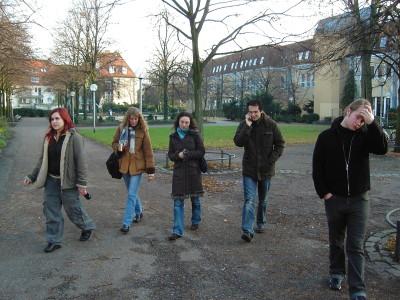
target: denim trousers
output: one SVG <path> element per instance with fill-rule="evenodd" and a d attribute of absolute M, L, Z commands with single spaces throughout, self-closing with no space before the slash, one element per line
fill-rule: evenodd
<path fill-rule="evenodd" d="M 128 192 L 123 220 L 123 225 L 131 226 L 133 219 L 141 214 L 143 210 L 141 201 L 138 195 L 140 185 L 142 178 L 142 174 L 137 175 L 123 174 L 123 178 Z"/>
<path fill-rule="evenodd" d="M 63 206 L 67 216 L 73 224 L 82 230 L 91 230 L 95 229 L 95 225 L 93 221 L 89 216 L 83 206 L 79 198 L 78 188 L 72 189 L 61 190 L 61 183 L 59 179 L 48 176 L 44 188 L 44 193 L 43 212 L 46 218 L 46 238 L 48 243 L 61 244 L 64 230 L 64 220 L 62 212 L 62 206 Z"/>
<path fill-rule="evenodd" d="M 347 255 L 348 263 L 347 267 L 349 290 L 350 295 L 365 293 L 364 272 L 365 259 L 364 254 L 364 249 L 363 245 L 366 232 L 366 228 L 369 212 L 369 207 L 368 194 L 366 193 L 361 195 L 352 197 L 343 197 L 334 195 L 333 197 L 325 201 L 325 208 L 328 222 L 329 236 L 329 246 L 330 272 L 331 276 L 339 275 L 343 277 L 346 273 L 345 262 L 345 250 Z M 344 242 L 346 236 L 346 248 L 344 251 Z"/>
<path fill-rule="evenodd" d="M 248 176 L 243 176 L 244 199 L 244 203 L 242 213 L 242 231 L 250 234 L 254 234 L 255 208 L 256 200 L 256 196 L 258 193 L 258 203 L 256 221 L 258 228 L 264 228 L 267 221 L 266 218 L 266 214 L 268 202 L 268 193 L 270 188 L 271 180 L 269 177 L 264 180 L 256 180 Z"/>
<path fill-rule="evenodd" d="M 183 236 L 184 232 L 184 199 L 182 198 L 175 198 L 174 201 L 174 216 L 173 231 L 176 235 Z M 192 213 L 191 222 L 193 225 L 198 224 L 201 222 L 201 206 L 200 197 L 198 196 L 193 196 L 191 197 L 192 209 Z"/>

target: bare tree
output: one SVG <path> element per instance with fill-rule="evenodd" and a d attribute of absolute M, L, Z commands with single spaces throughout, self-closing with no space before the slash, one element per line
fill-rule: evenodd
<path fill-rule="evenodd" d="M 157 80 L 162 89 L 163 101 L 163 108 L 164 120 L 168 120 L 168 98 L 169 84 L 174 77 L 178 77 L 184 73 L 185 67 L 187 65 L 186 61 L 182 59 L 182 53 L 183 51 L 182 46 L 178 45 L 175 37 L 175 33 L 165 22 L 166 17 L 160 19 L 158 23 L 158 29 L 157 31 L 159 44 L 157 48 L 153 59 L 150 64 L 149 77 Z M 162 15 L 167 14 L 164 11 Z M 187 77 L 187 74 L 183 75 Z"/>
<path fill-rule="evenodd" d="M 268 5 L 274 5 L 265 1 L 239 0 L 169 0 L 161 0 L 171 13 L 164 16 L 168 25 L 172 26 L 178 32 L 178 38 L 189 41 L 192 54 L 192 74 L 195 114 L 200 129 L 202 132 L 203 124 L 202 99 L 201 94 L 203 78 L 203 70 L 213 57 L 218 54 L 219 49 L 223 46 L 235 41 L 237 37 L 245 33 L 246 28 L 254 27 L 258 24 L 264 22 L 271 24 L 276 21 L 280 14 L 272 12 Z M 203 29 L 207 24 L 216 27 L 220 25 L 225 28 L 225 33 L 222 38 L 214 42 L 203 58 L 201 54 L 200 36 Z M 246 19 L 236 26 L 232 26 L 232 19 L 237 19 L 240 15 L 239 11 L 242 11 L 253 5 L 259 5 L 256 14 L 251 17 Z M 185 20 L 189 25 L 182 27 L 180 23 L 170 18 L 171 15 Z"/>

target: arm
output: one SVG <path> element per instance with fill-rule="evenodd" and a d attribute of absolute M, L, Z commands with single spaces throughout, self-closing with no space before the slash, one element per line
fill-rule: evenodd
<path fill-rule="evenodd" d="M 285 142 L 281 133 L 276 123 L 274 123 L 273 128 L 273 148 L 270 158 L 271 163 L 275 163 L 281 155 L 282 155 L 285 144 Z"/>
<path fill-rule="evenodd" d="M 76 133 L 73 138 L 73 148 L 74 158 L 76 166 L 76 187 L 85 189 L 87 185 L 87 178 L 88 168 L 86 158 L 86 154 L 84 150 L 84 142 L 82 136 Z"/>
<path fill-rule="evenodd" d="M 367 125 L 367 139 L 368 151 L 375 154 L 382 155 L 386 154 L 388 150 L 388 140 L 382 129 L 376 122 L 377 121 L 373 121 L 371 124 Z"/>
<path fill-rule="evenodd" d="M 119 140 L 120 136 L 120 127 L 118 126 L 113 137 L 112 144 L 113 151 L 118 151 Z"/>
<path fill-rule="evenodd" d="M 41 150 L 40 155 L 35 167 L 32 172 L 31 174 L 27 175 L 25 179 L 29 179 L 31 182 L 29 183 L 32 183 L 36 181 L 40 168 L 43 162 L 44 148 L 44 142 L 41 147 Z"/>
<path fill-rule="evenodd" d="M 169 141 L 169 145 L 168 156 L 171 161 L 175 162 L 182 159 L 177 155 L 179 155 L 179 151 L 176 150 L 173 141 L 173 136 L 171 133 Z"/>
<path fill-rule="evenodd" d="M 251 126 L 247 125 L 246 122 L 241 122 L 237 129 L 237 130 L 234 137 L 234 141 L 235 145 L 239 147 L 243 147 L 247 145 L 250 137 L 251 130 Z"/>
<path fill-rule="evenodd" d="M 143 148 L 145 163 L 146 169 L 146 173 L 149 174 L 154 174 L 155 172 L 155 167 L 154 156 L 150 138 L 148 131 L 145 131 L 145 133 L 143 143 Z"/>
<path fill-rule="evenodd" d="M 314 151 L 313 154 L 312 175 L 314 183 L 315 188 L 317 193 L 321 199 L 325 197 L 329 192 L 329 191 L 325 182 L 324 170 L 326 157 L 325 156 L 325 151 L 322 144 L 321 140 L 321 136 L 319 136 L 315 145 Z"/>
<path fill-rule="evenodd" d="M 195 133 L 197 134 L 194 134 L 194 138 L 196 146 L 196 149 L 194 150 L 187 151 L 185 154 L 185 159 L 190 160 L 198 160 L 204 156 L 205 152 L 205 150 L 203 142 L 199 134 Z"/>

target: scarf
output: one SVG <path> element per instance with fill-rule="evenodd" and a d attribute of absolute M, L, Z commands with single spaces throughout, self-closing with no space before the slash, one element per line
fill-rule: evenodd
<path fill-rule="evenodd" d="M 135 153 L 135 128 L 131 127 L 126 127 L 122 129 L 119 140 L 119 144 L 121 144 L 125 146 L 128 145 L 129 147 L 129 153 Z"/>
<path fill-rule="evenodd" d="M 180 139 L 184 139 L 189 129 L 182 129 L 179 127 L 178 126 L 177 130 L 176 130 Z"/>

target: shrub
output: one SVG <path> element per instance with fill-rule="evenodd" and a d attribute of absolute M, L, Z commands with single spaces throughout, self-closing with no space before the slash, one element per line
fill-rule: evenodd
<path fill-rule="evenodd" d="M 302 116 L 301 117 L 301 121 L 305 123 L 312 123 L 319 120 L 319 115 L 315 113 L 310 113 L 312 114 L 305 114 Z"/>

